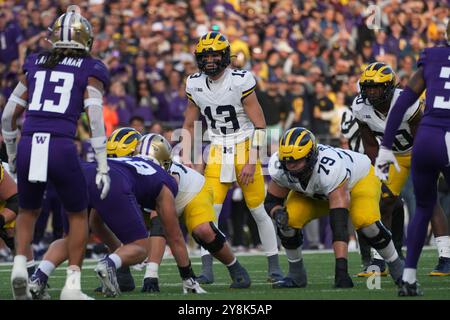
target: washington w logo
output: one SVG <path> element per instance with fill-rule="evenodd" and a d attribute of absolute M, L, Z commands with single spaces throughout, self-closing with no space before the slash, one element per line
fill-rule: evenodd
<path fill-rule="evenodd" d="M 46 136 L 36 136 L 36 142 L 39 144 L 44 144 L 47 138 Z"/>

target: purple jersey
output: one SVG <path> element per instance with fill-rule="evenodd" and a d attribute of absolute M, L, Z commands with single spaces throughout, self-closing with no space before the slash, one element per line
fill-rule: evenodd
<path fill-rule="evenodd" d="M 449 45 L 444 47 L 436 47 L 424 49 L 419 58 L 418 65 L 423 67 L 423 76 L 426 86 L 426 105 L 423 118 L 421 124 L 450 128 L 450 49 Z"/>
<path fill-rule="evenodd" d="M 75 136 L 77 127 L 77 121 L 80 115 L 84 110 L 84 93 L 88 84 L 88 78 L 93 77 L 102 82 L 105 88 L 109 86 L 109 73 L 107 68 L 100 60 L 90 57 L 77 58 L 65 57 L 53 68 L 45 68 L 42 64 L 46 61 L 47 53 L 29 55 L 24 64 L 23 69 L 27 79 L 28 95 L 28 107 L 22 133 L 25 135 L 31 135 L 36 132 L 47 132 L 53 135 L 73 138 Z"/>
<path fill-rule="evenodd" d="M 113 181 L 113 173 L 120 173 L 121 178 L 126 180 L 127 184 L 131 185 L 132 191 L 139 205 L 146 208 L 154 210 L 156 205 L 156 199 L 165 184 L 170 190 L 175 198 L 178 191 L 178 187 L 174 178 L 169 175 L 166 171 L 152 161 L 139 157 L 122 157 L 118 158 L 108 159 L 108 164 L 110 168 L 111 184 L 111 188 L 121 188 L 124 183 L 123 181 Z M 95 186 L 96 163 L 83 163 L 83 167 L 86 177 L 87 183 Z M 96 199 L 91 198 L 90 204 L 95 208 Z M 111 199 L 112 206 L 111 209 L 114 210 L 114 199 Z M 109 192 L 114 195 L 114 190 Z M 103 201 L 108 201 L 109 196 Z"/>
<path fill-rule="evenodd" d="M 7 64 L 11 63 L 14 60 L 18 59 L 19 55 L 19 44 L 24 40 L 19 24 L 14 22 L 10 22 L 4 30 L 0 30 L 0 63 Z M 1 19 L 5 19 L 4 15 Z"/>

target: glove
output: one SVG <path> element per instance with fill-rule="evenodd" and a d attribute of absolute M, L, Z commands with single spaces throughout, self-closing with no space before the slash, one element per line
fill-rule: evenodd
<path fill-rule="evenodd" d="M 183 293 L 185 294 L 189 293 L 200 294 L 208 293 L 203 289 L 201 288 L 198 282 L 191 277 L 191 278 L 184 279 L 182 282 L 183 284 Z"/>
<path fill-rule="evenodd" d="M 280 209 L 276 209 L 273 213 L 273 218 L 275 222 L 277 227 L 282 230 L 284 230 L 288 228 L 288 214 L 284 209 L 278 208 Z"/>
<path fill-rule="evenodd" d="M 385 147 L 380 147 L 378 155 L 375 162 L 375 175 L 380 178 L 380 180 L 384 181 L 388 180 L 390 164 L 394 164 L 395 168 L 399 173 L 400 171 L 400 167 L 392 151 L 392 150 L 384 148 Z"/>
<path fill-rule="evenodd" d="M 160 290 L 158 282 L 158 278 L 154 278 L 148 277 L 149 278 L 144 278 L 143 285 L 141 292 L 151 292 L 149 293 L 156 292 L 160 292 Z"/>
<path fill-rule="evenodd" d="M 110 183 L 111 181 L 109 175 L 108 176 L 109 169 L 106 158 L 106 151 L 104 152 L 100 152 L 95 154 L 95 156 L 97 163 L 97 170 L 96 179 L 95 181 L 98 189 L 102 191 L 100 197 L 102 200 L 105 199 L 109 191 L 110 187 Z"/>
<path fill-rule="evenodd" d="M 17 129 L 13 131 L 8 131 L 2 130 L 2 135 L 4 139 L 5 144 L 8 157 L 8 161 L 9 169 L 12 174 L 16 173 L 16 161 L 17 147 L 16 143 L 18 131 Z"/>
<path fill-rule="evenodd" d="M 8 162 L 9 170 L 12 175 L 15 175 L 16 173 L 16 155 L 12 155 L 8 157 Z"/>

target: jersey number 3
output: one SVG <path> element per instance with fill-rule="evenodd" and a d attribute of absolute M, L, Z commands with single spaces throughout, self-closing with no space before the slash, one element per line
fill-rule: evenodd
<path fill-rule="evenodd" d="M 211 107 L 209 105 L 205 109 L 205 114 L 208 118 L 211 124 L 211 129 L 219 129 L 223 135 L 229 133 L 230 129 L 235 132 L 240 128 L 235 109 L 232 105 L 217 106 L 216 115 L 223 115 L 224 113 L 228 113 L 228 116 L 224 117 L 224 121 L 227 125 L 217 128 L 216 123 L 216 116 L 212 115 Z M 231 121 L 232 128 L 231 129 L 228 125 Z"/>

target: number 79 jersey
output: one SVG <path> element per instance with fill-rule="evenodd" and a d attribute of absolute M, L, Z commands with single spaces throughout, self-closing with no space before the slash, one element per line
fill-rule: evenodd
<path fill-rule="evenodd" d="M 356 183 L 368 174 L 371 166 L 370 160 L 366 155 L 352 151 L 319 144 L 318 147 L 318 160 L 315 165 L 313 172 L 307 184 L 303 185 L 299 180 L 282 169 L 278 157 L 278 151 L 271 156 L 269 163 L 269 173 L 273 181 L 280 186 L 293 190 L 315 199 L 328 199 L 328 195 L 347 179 L 350 191 Z"/>
<path fill-rule="evenodd" d="M 186 82 L 186 92 L 188 99 L 200 108 L 201 113 L 205 116 L 208 126 L 208 134 L 213 144 L 226 145 L 232 145 L 246 140 L 251 137 L 254 127 L 247 115 L 242 104 L 243 99 L 249 95 L 255 90 L 256 82 L 251 72 L 244 70 L 234 70 L 227 68 L 221 78 L 213 83 L 204 73 L 196 73 L 189 76 Z"/>

